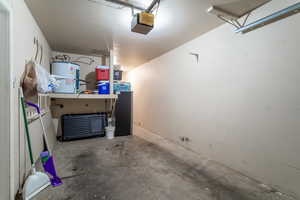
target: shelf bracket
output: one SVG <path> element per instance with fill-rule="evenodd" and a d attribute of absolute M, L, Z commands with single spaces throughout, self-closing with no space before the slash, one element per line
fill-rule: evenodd
<path fill-rule="evenodd" d="M 235 32 L 238 33 L 246 33 L 262 27 L 280 20 L 291 16 L 296 14 L 300 12 L 300 3 L 297 3 L 293 5 L 281 10 L 274 13 L 270 15 L 248 24 L 246 24 L 252 11 L 249 12 L 245 14 L 246 16 L 242 24 L 238 20 L 243 16 L 236 16 L 223 10 L 222 10 L 215 6 L 213 6 L 207 10 L 207 12 L 216 15 L 218 18 L 227 23 L 234 26 L 236 28 Z"/>
<path fill-rule="evenodd" d="M 275 22 L 280 20 L 291 16 L 296 14 L 300 12 L 300 3 L 297 3 L 291 6 L 274 13 L 268 16 L 251 23 L 247 25 L 245 25 L 234 31 L 237 33 L 246 33 L 256 29 L 264 26 Z"/>

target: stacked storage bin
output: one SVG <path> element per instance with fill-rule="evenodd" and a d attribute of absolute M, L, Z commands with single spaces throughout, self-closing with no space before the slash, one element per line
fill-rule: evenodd
<path fill-rule="evenodd" d="M 98 92 L 100 94 L 110 94 L 110 81 L 109 83 L 110 77 L 110 67 L 108 66 L 97 66 L 96 69 L 96 76 L 97 80 Z"/>
<path fill-rule="evenodd" d="M 128 82 L 126 82 L 122 81 L 122 77 L 123 71 L 119 70 L 114 70 L 114 87 L 113 85 L 114 93 L 117 94 L 118 94 L 122 92 L 127 92 L 131 91 L 131 84 Z"/>

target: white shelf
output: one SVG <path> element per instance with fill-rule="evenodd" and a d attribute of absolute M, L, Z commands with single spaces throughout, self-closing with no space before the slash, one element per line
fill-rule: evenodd
<path fill-rule="evenodd" d="M 55 99 L 117 99 L 118 97 L 119 96 L 114 94 L 112 95 L 107 95 L 91 94 L 64 94 L 53 93 L 49 94 L 49 97 Z"/>
<path fill-rule="evenodd" d="M 43 97 L 48 97 L 49 95 L 49 93 L 44 94 L 46 93 L 38 93 L 38 96 Z"/>

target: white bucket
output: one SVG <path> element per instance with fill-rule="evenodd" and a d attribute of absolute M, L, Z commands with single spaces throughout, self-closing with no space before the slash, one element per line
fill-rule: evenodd
<path fill-rule="evenodd" d="M 115 127 L 111 126 L 107 126 L 109 127 L 105 127 L 106 133 L 107 140 L 108 139 L 113 139 L 114 137 Z"/>

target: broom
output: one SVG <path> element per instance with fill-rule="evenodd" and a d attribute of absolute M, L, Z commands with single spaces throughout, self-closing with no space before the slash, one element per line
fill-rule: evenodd
<path fill-rule="evenodd" d="M 26 136 L 27 138 L 27 142 L 29 153 L 31 164 L 31 172 L 30 176 L 26 179 L 23 189 L 23 196 L 24 200 L 29 200 L 32 198 L 48 186 L 50 185 L 50 181 L 48 176 L 44 173 L 36 171 L 35 163 L 34 163 L 30 137 L 26 112 L 24 97 L 22 96 L 20 100 L 21 100 L 22 109 L 24 121 Z"/>
<path fill-rule="evenodd" d="M 30 106 L 35 108 L 38 114 L 39 119 L 42 127 L 44 140 L 46 145 L 47 151 L 42 152 L 40 155 L 41 160 L 45 171 L 51 175 L 53 177 L 49 180 L 51 180 L 51 185 L 55 187 L 58 186 L 62 185 L 62 182 L 59 176 L 57 175 L 54 162 L 54 159 L 50 150 L 47 136 L 41 114 L 39 106 L 35 104 L 30 102 L 26 102 L 26 104 Z"/>

